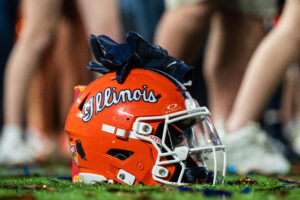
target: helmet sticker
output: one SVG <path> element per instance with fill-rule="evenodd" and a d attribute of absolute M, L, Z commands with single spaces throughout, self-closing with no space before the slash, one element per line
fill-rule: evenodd
<path fill-rule="evenodd" d="M 179 105 L 175 103 L 174 104 L 170 104 L 165 107 L 164 110 L 164 114 L 167 114 L 175 112 L 182 110 L 182 107 Z"/>
<path fill-rule="evenodd" d="M 160 138 L 156 136 L 152 135 L 147 136 L 146 137 L 150 138 L 150 139 L 161 147 L 162 146 L 162 142 Z"/>
<path fill-rule="evenodd" d="M 121 102 L 123 103 L 136 101 L 141 101 L 149 103 L 156 103 L 159 99 L 161 96 L 160 94 L 156 95 L 155 94 L 153 90 L 147 90 L 147 85 L 144 85 L 142 91 L 141 89 L 137 89 L 133 90 L 127 89 L 116 91 L 115 87 L 111 88 L 111 87 L 106 88 L 103 92 L 99 92 L 94 96 L 93 96 L 84 104 L 83 111 L 84 116 L 81 119 L 85 122 L 89 122 L 95 113 L 95 115 L 102 111 L 106 108 L 119 104 Z"/>
<path fill-rule="evenodd" d="M 78 164 L 78 154 L 76 148 L 74 144 L 71 144 L 70 147 L 70 151 L 71 149 L 72 156 L 77 166 Z"/>

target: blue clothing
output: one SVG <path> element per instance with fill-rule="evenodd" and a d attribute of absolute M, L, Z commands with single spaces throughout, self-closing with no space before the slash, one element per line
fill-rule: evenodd
<path fill-rule="evenodd" d="M 164 10 L 164 0 L 119 0 L 120 10 L 124 28 L 125 32 L 134 31 L 140 34 L 146 41 L 151 42 L 153 41 L 153 36 L 155 32 L 157 24 Z"/>
<path fill-rule="evenodd" d="M 1 83 L 0 90 L 0 125 L 2 125 L 3 114 L 3 83 L 5 67 L 8 57 L 13 46 L 14 39 L 15 35 L 15 27 L 16 23 L 19 0 L 0 0 L 0 54 L 0 85 Z"/>

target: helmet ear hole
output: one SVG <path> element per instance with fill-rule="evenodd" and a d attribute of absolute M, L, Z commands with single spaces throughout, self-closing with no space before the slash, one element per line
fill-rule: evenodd
<path fill-rule="evenodd" d="M 119 149 L 111 149 L 106 153 L 118 159 L 123 161 L 127 159 L 131 156 L 134 154 L 132 153 L 134 152 L 125 150 Z"/>

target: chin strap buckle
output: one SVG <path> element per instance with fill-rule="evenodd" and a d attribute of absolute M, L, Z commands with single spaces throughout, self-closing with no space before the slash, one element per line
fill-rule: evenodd
<path fill-rule="evenodd" d="M 129 185 L 133 185 L 135 181 L 136 177 L 131 174 L 122 169 L 120 169 L 118 173 L 117 178 L 121 181 Z"/>

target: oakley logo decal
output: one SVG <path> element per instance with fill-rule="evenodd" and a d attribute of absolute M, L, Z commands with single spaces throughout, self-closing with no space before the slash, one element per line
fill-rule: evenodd
<path fill-rule="evenodd" d="M 175 109 L 179 106 L 176 104 L 171 104 L 167 106 L 167 109 L 171 110 L 174 109 Z"/>
<path fill-rule="evenodd" d="M 162 95 L 155 95 L 154 91 L 152 90 L 147 91 L 147 87 L 148 86 L 144 85 L 142 91 L 141 89 L 137 89 L 133 90 L 127 89 L 118 91 L 117 92 L 115 87 L 113 88 L 107 87 L 103 92 L 99 92 L 94 96 L 93 96 L 89 99 L 87 101 L 84 105 L 83 109 L 83 113 L 84 115 L 82 119 L 84 122 L 88 122 L 92 118 L 95 113 L 95 115 L 97 114 L 106 108 L 119 104 L 120 102 L 124 103 L 129 102 L 134 102 L 141 101 L 149 103 L 156 103 L 160 97 Z"/>

